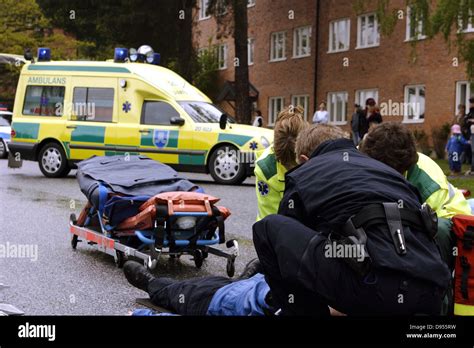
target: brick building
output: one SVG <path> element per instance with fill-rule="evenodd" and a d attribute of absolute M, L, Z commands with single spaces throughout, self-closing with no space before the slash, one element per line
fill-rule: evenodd
<path fill-rule="evenodd" d="M 255 107 L 261 111 L 271 127 L 276 116 L 283 106 L 292 103 L 303 104 L 309 113 L 307 118 L 311 118 L 311 112 L 314 108 L 315 74 L 315 35 L 316 2 L 312 0 L 248 0 L 249 40 L 249 72 L 251 84 L 255 86 L 258 91 L 258 98 Z M 197 48 L 207 48 L 210 40 L 217 45 L 221 64 L 221 83 L 234 80 L 234 45 L 232 37 L 222 38 L 216 38 L 217 26 L 215 18 L 207 15 L 203 9 L 208 0 L 200 0 L 197 11 L 194 35 Z M 220 105 L 232 114 L 232 107 L 225 102 Z"/>
<path fill-rule="evenodd" d="M 455 47 L 450 53 L 443 38 L 425 39 L 423 22 L 411 16 L 404 0 L 390 0 L 390 8 L 401 11 L 392 35 L 388 37 L 381 35 L 374 7 L 357 14 L 352 0 L 273 0 L 249 0 L 249 34 L 250 42 L 249 55 L 253 56 L 253 64 L 250 68 L 250 81 L 259 92 L 257 105 L 271 126 L 278 110 L 284 105 L 301 104 L 306 107 L 309 120 L 319 102 L 327 101 L 331 122 L 348 128 L 355 103 L 363 104 L 368 97 L 375 97 L 386 120 L 402 121 L 414 128 L 423 128 L 428 134 L 434 128 L 452 120 L 458 104 L 467 104 L 471 94 L 470 87 L 466 80 L 465 66 L 458 61 Z M 204 16 L 202 10 L 197 8 L 198 14 L 195 29 L 195 39 L 197 47 L 205 47 L 212 36 L 215 40 L 216 26 L 215 18 Z M 231 37 L 214 41 L 221 45 L 219 50 L 221 60 L 227 62 L 221 66 L 221 81 L 233 80 L 233 43 Z M 474 23 L 466 23 L 466 36 L 474 30 Z M 207 0 L 199 0 L 201 8 L 206 5 Z M 284 54 L 279 45 L 281 39 L 284 44 Z M 410 25 L 410 21 L 417 21 L 416 25 Z"/>

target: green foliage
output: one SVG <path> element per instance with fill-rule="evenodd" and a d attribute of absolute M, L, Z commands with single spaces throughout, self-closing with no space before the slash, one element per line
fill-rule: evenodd
<path fill-rule="evenodd" d="M 474 12 L 474 0 L 439 0 L 435 2 L 431 0 L 406 0 L 406 6 L 411 6 L 411 18 L 423 20 L 425 24 L 425 34 L 430 38 L 440 35 L 443 36 L 449 49 L 455 44 L 461 62 L 466 62 L 466 72 L 470 80 L 474 81 L 474 40 L 464 36 L 462 23 L 468 23 L 469 20 L 474 20 L 469 14 Z M 370 6 L 376 1 L 378 15 L 382 33 L 389 36 L 393 31 L 396 24 L 396 19 L 395 12 L 399 10 L 406 11 L 406 8 L 396 9 L 390 9 L 389 0 L 356 0 L 354 6 L 356 12 L 360 13 Z M 415 26 L 417 21 L 411 21 L 411 25 Z M 411 42 L 415 48 L 416 41 Z"/>
<path fill-rule="evenodd" d="M 450 132 L 450 124 L 445 122 L 442 126 L 435 128 L 432 129 L 432 137 L 434 148 L 434 150 L 436 154 L 438 159 L 444 159 L 446 155 L 445 150 L 446 143 L 448 139 Z"/>
<path fill-rule="evenodd" d="M 431 149 L 429 145 L 429 141 L 428 137 L 426 133 L 423 129 L 419 130 L 420 129 L 415 129 L 413 132 L 414 137 L 416 142 L 417 150 L 417 151 L 422 153 L 426 155 L 430 155 L 431 153 Z"/>
<path fill-rule="evenodd" d="M 77 57 L 77 49 L 81 47 L 86 47 L 90 44 L 86 42 L 80 42 L 73 38 L 65 35 L 61 31 L 54 30 L 50 22 L 44 15 L 41 9 L 34 0 L 0 0 L 0 36 L 0 52 L 5 53 L 23 55 L 25 48 L 31 48 L 34 53 L 37 47 L 47 46 L 53 48 L 53 59 L 73 59 Z M 0 67 L 0 77 L 1 99 L 13 99 L 16 86 L 19 74 L 19 68 L 13 65 Z"/>
<path fill-rule="evenodd" d="M 212 44 L 212 40 L 209 40 L 208 48 L 202 50 L 197 56 L 197 68 L 194 75 L 193 84 L 212 99 L 213 99 L 217 96 L 218 90 L 219 75 L 218 74 L 218 57 L 217 52 L 214 45 Z"/>

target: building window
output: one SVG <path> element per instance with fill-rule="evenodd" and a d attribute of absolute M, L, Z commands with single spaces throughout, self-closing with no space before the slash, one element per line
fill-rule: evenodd
<path fill-rule="evenodd" d="M 456 104 L 455 108 L 456 112 L 458 111 L 458 107 L 459 105 L 463 105 L 465 106 L 467 111 L 469 111 L 469 107 L 470 103 L 469 101 L 473 96 L 474 98 L 474 91 L 472 91 L 470 87 L 470 83 L 466 81 L 460 81 L 462 82 L 457 82 L 456 87 Z"/>
<path fill-rule="evenodd" d="M 423 122 L 425 117 L 425 85 L 416 85 L 412 86 L 405 86 L 405 94 L 404 117 L 404 122 L 408 123 L 417 122 Z"/>
<path fill-rule="evenodd" d="M 358 27 L 357 44 L 357 48 L 366 48 L 378 46 L 380 43 L 380 30 L 379 25 L 376 14 L 366 14 L 358 17 Z"/>
<path fill-rule="evenodd" d="M 270 53 L 271 55 L 270 60 L 273 61 L 278 61 L 285 60 L 286 58 L 286 32 L 275 32 L 277 33 L 272 33 L 271 38 L 271 48 Z"/>
<path fill-rule="evenodd" d="M 329 123 L 339 125 L 347 123 L 347 116 L 348 96 L 348 92 L 332 92 L 328 94 L 328 102 L 327 104 L 329 116 Z"/>
<path fill-rule="evenodd" d="M 199 0 L 199 20 L 203 20 L 208 19 L 210 18 L 210 14 L 208 14 L 209 0 Z"/>
<path fill-rule="evenodd" d="M 248 63 L 249 65 L 253 65 L 254 63 L 254 59 L 255 43 L 255 39 L 251 38 L 249 38 L 248 41 Z"/>
<path fill-rule="evenodd" d="M 62 116 L 62 112 L 64 104 L 65 87 L 53 86 L 27 86 L 24 103 L 23 111 L 23 115 L 40 116 Z"/>
<path fill-rule="evenodd" d="M 301 106 L 304 110 L 304 119 L 307 120 L 308 120 L 309 105 L 309 96 L 307 95 L 295 95 L 293 96 L 292 97 L 292 105 L 296 107 L 297 106 Z"/>
<path fill-rule="evenodd" d="M 350 21 L 351 20 L 347 19 L 340 20 L 334 21 L 330 23 L 329 50 L 330 53 L 345 51 L 349 50 L 350 46 Z"/>
<path fill-rule="evenodd" d="M 356 91 L 356 94 L 355 103 L 364 107 L 366 104 L 367 99 L 372 98 L 376 101 L 377 105 L 378 103 L 378 97 L 379 97 L 377 89 L 363 89 L 365 90 L 360 90 Z"/>
<path fill-rule="evenodd" d="M 293 58 L 305 57 L 310 56 L 311 52 L 311 26 L 304 27 L 298 28 L 294 30 L 293 47 Z"/>
<path fill-rule="evenodd" d="M 256 2 L 256 0 L 247 0 L 247 7 L 251 7 L 255 6 Z"/>
<path fill-rule="evenodd" d="M 470 32 L 474 32 L 474 16 L 472 10 L 469 10 L 469 14 L 466 16 L 466 20 L 464 20 L 463 15 L 460 15 L 458 21 L 458 31 L 467 33 Z"/>
<path fill-rule="evenodd" d="M 426 38 L 425 23 L 420 13 L 415 13 L 410 6 L 407 9 L 407 19 L 406 40 L 408 41 L 421 40 Z"/>
<path fill-rule="evenodd" d="M 74 110 L 73 115 L 75 116 L 75 120 L 81 121 L 102 122 L 113 122 L 113 116 L 114 94 L 114 88 L 97 88 L 75 87 L 73 93 L 73 100 Z"/>
<path fill-rule="evenodd" d="M 219 70 L 222 70 L 227 69 L 227 44 L 220 44 L 222 45 L 218 45 L 218 66 Z"/>
<path fill-rule="evenodd" d="M 284 105 L 284 97 L 272 97 L 270 98 L 269 99 L 268 118 L 268 122 L 270 126 L 273 126 L 275 123 L 279 114 L 283 109 Z"/>

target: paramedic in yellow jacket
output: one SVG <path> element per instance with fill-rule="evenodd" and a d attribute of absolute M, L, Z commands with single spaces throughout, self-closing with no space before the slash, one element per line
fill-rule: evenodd
<path fill-rule="evenodd" d="M 257 221 L 262 219 L 268 215 L 276 214 L 285 189 L 285 173 L 297 165 L 296 161 L 295 148 L 296 139 L 300 131 L 308 125 L 304 119 L 304 110 L 300 107 L 289 106 L 279 114 L 274 128 L 274 141 L 273 145 L 266 149 L 256 161 L 254 173 L 256 177 L 256 190 L 258 205 L 258 214 Z"/>
<path fill-rule="evenodd" d="M 423 201 L 436 211 L 438 218 L 438 233 L 436 237 L 443 258 L 451 269 L 454 267 L 454 256 L 455 238 L 451 231 L 451 218 L 456 214 L 471 215 L 471 206 L 460 191 L 450 184 L 442 169 L 429 157 L 416 151 L 415 141 L 410 131 L 404 126 L 398 123 L 392 122 L 380 125 L 371 130 L 361 145 L 360 150 L 372 157 L 392 167 L 405 176 L 409 182 L 417 188 Z"/>

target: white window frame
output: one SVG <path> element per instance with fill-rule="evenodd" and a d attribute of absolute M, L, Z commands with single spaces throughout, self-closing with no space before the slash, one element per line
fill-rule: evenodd
<path fill-rule="evenodd" d="M 211 15 L 207 13 L 207 10 L 209 6 L 209 0 L 200 0 L 199 3 L 199 13 L 198 20 L 206 20 L 212 17 L 211 16 Z"/>
<path fill-rule="evenodd" d="M 474 91 L 471 91 L 471 87 L 469 81 L 457 81 L 456 84 L 455 112 L 457 115 L 458 109 L 458 105 L 462 104 L 466 106 L 466 111 L 469 111 L 469 106 L 470 104 L 469 99 L 474 96 Z M 465 100 L 461 100 L 461 90 L 462 86 L 465 86 L 466 90 Z"/>
<path fill-rule="evenodd" d="M 248 8 L 253 7 L 256 5 L 256 0 L 247 0 L 247 6 Z"/>
<path fill-rule="evenodd" d="M 270 40 L 271 40 L 270 47 L 270 62 L 274 62 L 283 61 L 287 59 L 286 54 L 286 36 L 287 32 L 285 31 L 281 31 L 279 32 L 272 32 Z M 282 35 L 283 40 L 282 45 L 283 49 L 282 50 L 282 56 L 277 58 L 276 54 L 277 48 L 276 50 L 276 45 L 277 39 L 279 42 L 279 36 Z"/>
<path fill-rule="evenodd" d="M 458 33 L 470 33 L 474 32 L 474 15 L 471 10 L 470 13 L 469 20 L 467 24 L 465 29 L 463 29 L 463 23 L 462 18 L 460 15 L 458 18 Z"/>
<path fill-rule="evenodd" d="M 308 95 L 293 95 L 292 98 L 292 105 L 295 107 L 299 105 L 300 106 L 304 108 L 304 118 L 306 121 L 308 120 L 309 110 L 310 96 Z M 303 100 L 303 103 L 300 102 Z"/>
<path fill-rule="evenodd" d="M 248 38 L 247 50 L 248 52 L 248 64 L 249 66 L 254 64 L 255 60 L 255 38 Z"/>
<path fill-rule="evenodd" d="M 367 99 L 370 98 L 374 98 L 377 104 L 378 104 L 379 98 L 379 90 L 376 88 L 371 88 L 367 89 L 364 89 L 356 90 L 355 97 L 355 103 L 364 107 Z M 372 96 L 368 96 L 369 93 L 374 95 Z"/>
<path fill-rule="evenodd" d="M 426 114 L 426 86 L 422 84 L 417 84 L 419 85 L 409 85 L 405 86 L 404 95 L 404 108 L 403 112 L 404 116 L 403 123 L 424 123 L 425 119 L 426 118 L 420 118 L 421 115 L 416 115 L 411 119 L 409 119 L 408 111 L 409 101 L 409 89 L 414 88 L 415 88 L 416 99 L 415 103 L 418 103 L 418 99 L 420 94 L 420 90 L 423 89 L 425 93 L 425 105 L 424 103 L 425 113 L 423 114 Z"/>
<path fill-rule="evenodd" d="M 357 33 L 357 45 L 356 49 L 364 49 L 369 48 L 376 47 L 380 46 L 380 26 L 377 17 L 376 13 L 370 13 L 358 16 Z M 369 18 L 373 16 L 374 18 L 374 29 L 376 33 L 375 39 L 373 44 L 368 44 L 368 30 L 362 33 L 362 21 L 366 21 L 368 23 Z"/>
<path fill-rule="evenodd" d="M 217 54 L 218 60 L 218 70 L 223 70 L 227 69 L 228 48 L 226 43 L 222 44 L 217 45 L 217 50 L 218 50 Z"/>
<path fill-rule="evenodd" d="M 350 50 L 350 44 L 351 24 L 351 20 L 348 18 L 341 19 L 335 20 L 329 23 L 329 42 L 328 53 L 333 53 L 344 52 Z M 335 31 L 336 26 L 343 22 L 347 23 L 346 24 L 346 29 L 345 36 L 344 40 L 339 40 L 339 30 Z M 344 42 L 344 48 L 340 49 L 338 48 L 334 49 L 333 45 L 333 41 L 337 42 Z"/>
<path fill-rule="evenodd" d="M 348 104 L 348 92 L 344 91 L 338 91 L 336 92 L 329 92 L 327 95 L 327 108 L 329 120 L 329 123 L 333 125 L 346 125 L 348 121 L 347 122 Z M 342 120 L 340 121 L 335 120 L 335 116 L 337 115 L 333 115 L 333 97 L 338 97 L 338 96 L 343 98 L 345 103 L 342 107 Z"/>
<path fill-rule="evenodd" d="M 411 14 L 411 6 L 407 6 L 406 25 L 406 42 L 423 40 L 427 38 L 427 35 L 423 34 L 423 32 L 425 29 L 425 22 L 423 19 L 419 19 L 418 22 L 418 26 L 415 28 L 416 32 L 415 36 L 411 36 L 411 19 L 412 21 Z"/>
<path fill-rule="evenodd" d="M 278 115 L 283 109 L 285 104 L 284 103 L 285 98 L 281 96 L 279 97 L 271 97 L 269 98 L 268 107 L 268 125 L 270 126 L 274 126 L 277 119 Z M 281 101 L 281 106 L 280 110 L 275 110 L 275 104 L 279 101 Z"/>
<path fill-rule="evenodd" d="M 295 28 L 293 32 L 293 58 L 300 58 L 307 57 L 311 56 L 311 48 L 312 26 L 302 26 L 304 27 Z M 307 46 L 302 46 L 303 37 L 306 37 Z"/>

